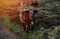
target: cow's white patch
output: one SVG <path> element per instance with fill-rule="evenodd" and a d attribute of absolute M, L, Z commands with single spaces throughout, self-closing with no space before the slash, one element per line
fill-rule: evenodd
<path fill-rule="evenodd" d="M 32 19 L 34 18 L 32 18 L 33 14 L 33 12 L 32 8 L 29 12 L 29 18 Z"/>
<path fill-rule="evenodd" d="M 31 24 L 33 24 L 33 21 L 31 21 Z"/>

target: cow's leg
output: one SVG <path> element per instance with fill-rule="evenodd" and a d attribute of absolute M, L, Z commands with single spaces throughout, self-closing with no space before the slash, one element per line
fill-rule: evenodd
<path fill-rule="evenodd" d="M 24 22 L 24 31 L 26 31 L 26 24 Z"/>
<path fill-rule="evenodd" d="M 25 30 L 25 24 L 23 22 L 22 25 L 23 33 Z"/>
<path fill-rule="evenodd" d="M 28 33 L 28 25 L 26 23 L 26 33 Z"/>
<path fill-rule="evenodd" d="M 32 25 L 30 25 L 30 32 L 32 32 Z"/>
<path fill-rule="evenodd" d="M 30 32 L 32 32 L 32 29 L 33 21 L 31 21 L 30 26 Z"/>

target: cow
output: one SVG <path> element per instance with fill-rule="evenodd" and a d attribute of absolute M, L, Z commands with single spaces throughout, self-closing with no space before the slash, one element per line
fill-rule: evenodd
<path fill-rule="evenodd" d="M 28 33 L 28 27 L 30 29 L 30 33 L 32 31 L 32 27 L 35 21 L 35 14 L 33 14 L 37 12 L 37 10 L 33 10 L 25 9 L 21 11 L 19 15 L 20 16 L 20 20 L 23 31 L 27 31 L 25 32 Z"/>
<path fill-rule="evenodd" d="M 23 31 L 27 31 L 25 32 L 28 33 L 28 27 L 30 29 L 30 33 L 32 31 L 32 27 L 35 21 L 35 12 L 36 14 L 38 10 L 31 9 L 27 8 L 24 8 L 24 2 L 22 2 L 21 5 L 22 8 L 23 6 L 23 10 L 21 10 L 19 15 L 20 19 L 20 21 Z M 37 6 L 38 5 L 36 1 L 33 3 L 31 3 L 31 6 Z"/>
<path fill-rule="evenodd" d="M 29 10 L 24 10 L 20 12 L 20 21 L 24 32 L 25 30 L 27 34 L 28 32 L 28 28 L 30 25 L 30 31 L 32 30 L 32 26 L 31 23 L 32 19 L 29 15 Z"/>

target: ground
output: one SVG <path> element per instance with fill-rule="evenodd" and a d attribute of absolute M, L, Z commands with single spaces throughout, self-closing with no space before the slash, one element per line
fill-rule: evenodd
<path fill-rule="evenodd" d="M 0 22 L 0 39 L 20 39 L 20 37 L 8 29 L 8 28 L 4 23 Z"/>

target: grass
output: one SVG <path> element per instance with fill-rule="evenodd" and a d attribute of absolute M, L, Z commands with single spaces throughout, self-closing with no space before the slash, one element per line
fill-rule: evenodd
<path fill-rule="evenodd" d="M 39 30 L 35 30 L 31 32 L 29 32 L 26 36 L 25 32 L 22 31 L 21 25 L 19 25 L 12 23 L 9 22 L 9 18 L 7 17 L 8 18 L 4 19 L 5 21 L 4 22 L 10 29 L 12 31 L 18 35 L 19 35 L 21 39 L 60 39 L 60 26 L 53 27 L 55 28 L 53 29 L 50 28 L 46 29 L 43 27 L 42 26 Z M 40 24 L 39 26 L 41 26 Z M 46 26 L 46 25 L 45 24 L 45 26 Z"/>
<path fill-rule="evenodd" d="M 23 33 L 21 26 L 19 30 L 17 26 L 18 26 L 20 25 L 15 25 L 13 24 L 8 27 L 14 32 L 22 38 L 20 39 L 45 39 L 47 35 L 49 37 L 46 38 L 50 39 L 55 39 L 58 35 L 58 39 L 60 36 L 58 31 L 59 29 L 60 30 L 59 28 L 60 28 L 60 27 L 56 30 L 54 29 L 47 29 L 41 28 L 40 30 L 29 32 L 26 36 L 24 31 Z M 46 36 L 45 34 L 46 32 L 47 34 Z M 56 26 L 55 28 L 57 28 Z"/>

